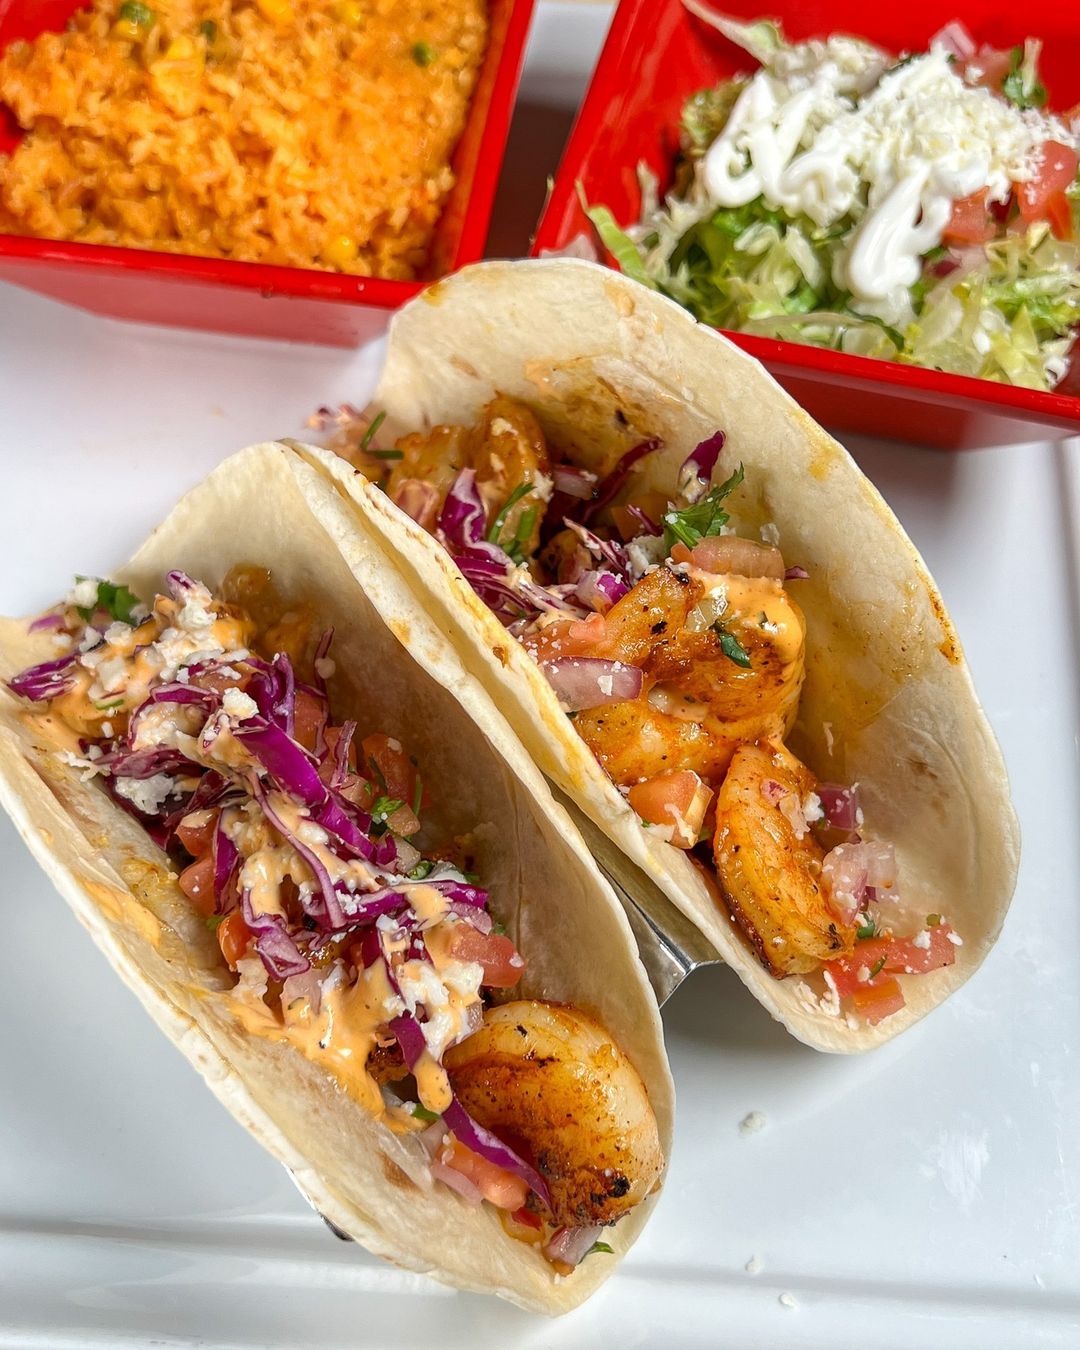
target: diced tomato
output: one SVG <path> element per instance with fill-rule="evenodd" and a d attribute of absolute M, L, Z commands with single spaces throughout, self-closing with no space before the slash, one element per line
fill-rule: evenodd
<path fill-rule="evenodd" d="M 605 619 L 601 614 L 595 613 L 583 620 L 556 620 L 545 625 L 536 632 L 525 636 L 524 645 L 538 662 L 557 657 L 580 656 L 594 654 L 599 646 L 605 642 L 607 636 Z"/>
<path fill-rule="evenodd" d="M 524 959 L 519 955 L 513 942 L 506 936 L 493 933 L 483 934 L 469 924 L 460 924 L 456 929 L 450 947 L 450 954 L 461 961 L 480 963 L 484 969 L 483 984 L 496 988 L 510 988 L 519 981 L 525 969 Z"/>
<path fill-rule="evenodd" d="M 1070 200 L 1064 191 L 1060 191 L 1048 199 L 1045 212 L 1047 220 L 1055 237 L 1064 241 L 1072 240 L 1073 234 L 1073 218 Z"/>
<path fill-rule="evenodd" d="M 417 771 L 399 742 L 384 734 L 373 734 L 362 740 L 362 748 L 365 758 L 377 771 L 375 775 L 379 794 L 401 801 L 411 809 L 415 800 L 417 780 Z"/>
<path fill-rule="evenodd" d="M 905 1005 L 905 998 L 897 980 L 892 976 L 860 986 L 852 995 L 852 1003 L 869 1024 L 873 1025 L 901 1010 Z"/>
<path fill-rule="evenodd" d="M 488 1161 L 465 1146 L 454 1138 L 450 1145 L 443 1147 L 438 1154 L 438 1161 L 462 1174 L 479 1190 L 486 1200 L 499 1208 L 514 1211 L 520 1210 L 524 1205 L 529 1193 L 528 1185 L 520 1178 Z"/>
<path fill-rule="evenodd" d="M 940 924 L 924 931 L 929 933 L 929 945 L 925 947 L 917 946 L 911 939 L 893 939 L 884 970 L 897 973 L 923 974 L 933 970 L 953 965 L 955 961 L 956 946 L 948 935 L 953 931 L 947 924 Z"/>
<path fill-rule="evenodd" d="M 987 188 L 984 187 L 972 195 L 953 201 L 951 215 L 944 231 L 945 243 L 975 244 L 988 242 L 996 234 L 996 223 L 989 211 L 987 204 Z"/>
<path fill-rule="evenodd" d="M 324 722 L 326 715 L 326 704 L 312 693 L 299 687 L 296 691 L 294 717 L 293 738 L 307 749 L 314 750 L 318 737 L 318 733 Z"/>
<path fill-rule="evenodd" d="M 176 830 L 176 837 L 187 852 L 196 860 L 211 850 L 219 814 L 215 809 L 204 812 L 193 813 L 195 823 L 188 824 L 192 817 L 188 817 L 181 821 Z M 200 820 L 204 815 L 206 819 Z"/>
<path fill-rule="evenodd" d="M 223 954 L 229 966 L 235 970 L 240 959 L 244 957 L 255 935 L 244 919 L 240 910 L 235 910 L 224 918 L 217 928 L 217 937 Z"/>
<path fill-rule="evenodd" d="M 629 789 L 628 802 L 641 819 L 660 826 L 670 825 L 675 828 L 671 842 L 681 848 L 692 848 L 696 842 L 714 793 L 694 771 L 684 770 L 665 772 Z"/>
<path fill-rule="evenodd" d="M 1022 219 L 1028 223 L 1043 220 L 1049 221 L 1056 236 L 1060 238 L 1071 238 L 1071 213 L 1065 191 L 1076 179 L 1078 164 L 1077 152 L 1072 148 L 1053 141 L 1046 141 L 1042 147 L 1042 158 L 1037 178 L 1015 185 L 1015 192 Z"/>
<path fill-rule="evenodd" d="M 983 45 L 964 65 L 965 76 L 970 78 L 971 83 L 1000 91 L 1005 79 L 1012 69 L 1013 54 L 1011 49 L 996 49 Z"/>
<path fill-rule="evenodd" d="M 188 866 L 179 876 L 179 886 L 201 913 L 208 916 L 213 914 L 215 909 L 214 880 L 214 863 L 212 855 L 207 854 Z"/>
<path fill-rule="evenodd" d="M 842 957 L 827 963 L 824 968 L 831 977 L 841 998 L 851 997 L 860 990 L 886 983 L 886 977 L 899 973 L 923 974 L 955 963 L 955 945 L 948 935 L 952 930 L 946 923 L 925 930 L 929 935 L 929 946 L 917 946 L 912 939 L 894 938 L 875 938 L 857 943 L 851 956 Z M 864 969 L 878 972 L 868 980 L 859 980 L 859 972 Z"/>
<path fill-rule="evenodd" d="M 523 1226 L 538 1230 L 542 1229 L 542 1221 L 539 1216 L 525 1206 L 512 1213 L 512 1218 L 518 1223 Z"/>

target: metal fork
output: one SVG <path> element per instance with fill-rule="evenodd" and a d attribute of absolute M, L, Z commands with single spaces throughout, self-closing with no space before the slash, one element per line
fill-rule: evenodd
<path fill-rule="evenodd" d="M 626 913 L 639 948 L 639 954 L 659 1004 L 663 1006 L 679 986 L 696 968 L 723 962 L 716 949 L 669 899 L 654 881 L 622 852 L 619 848 L 558 786 L 547 780 L 552 795 L 568 814 L 584 840 L 598 867 L 615 892 Z"/>

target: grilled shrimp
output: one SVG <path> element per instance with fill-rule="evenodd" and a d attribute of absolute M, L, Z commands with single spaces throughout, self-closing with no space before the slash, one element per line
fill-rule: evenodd
<path fill-rule="evenodd" d="M 804 673 L 804 620 L 778 579 L 711 575 L 696 568 L 691 575 L 662 566 L 646 576 L 607 614 L 604 639 L 589 654 L 638 666 L 644 671 L 642 696 L 631 703 L 611 704 L 579 713 L 574 725 L 615 782 L 625 787 L 672 770 L 693 770 L 712 786 L 718 784 L 738 745 L 764 738 L 783 738 L 795 717 Z"/>
<path fill-rule="evenodd" d="M 529 1155 L 547 1182 L 551 1193 L 554 1224 L 574 1227 L 613 1223 L 651 1193 L 664 1167 L 656 1121 L 640 1076 L 600 1025 L 576 1009 L 543 1001 L 514 1001 L 487 1010 L 482 1028 L 448 1051 L 444 1061 L 456 1095 L 474 1119 Z"/>
<path fill-rule="evenodd" d="M 821 886 L 821 865 L 824 853 L 804 820 L 804 803 L 816 785 L 812 773 L 781 744 L 764 742 L 737 749 L 717 797 L 714 854 L 720 884 L 732 914 L 752 943 L 762 963 L 776 976 L 815 971 L 822 962 L 853 951 L 854 928 L 837 913 Z"/>
<path fill-rule="evenodd" d="M 528 482 L 545 489 L 551 466 L 545 437 L 534 415 L 525 405 L 499 395 L 488 404 L 475 428 L 439 425 L 425 433 L 415 432 L 400 439 L 395 446 L 402 456 L 392 468 L 385 488 L 392 499 L 430 529 L 434 526 L 438 510 L 457 474 L 467 466 L 475 469 L 477 486 L 486 507 L 489 526 L 518 485 Z M 524 514 L 533 511 L 518 543 L 527 557 L 538 547 L 543 504 L 534 493 L 526 495 L 511 507 L 501 526 L 500 536 L 513 539 Z"/>

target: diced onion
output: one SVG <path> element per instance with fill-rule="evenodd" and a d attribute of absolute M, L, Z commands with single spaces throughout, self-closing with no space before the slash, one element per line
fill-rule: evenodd
<path fill-rule="evenodd" d="M 822 864 L 822 875 L 833 901 L 850 920 L 861 909 L 867 889 L 872 888 L 878 893 L 875 898 L 880 899 L 880 890 L 894 887 L 897 876 L 895 853 L 892 844 L 875 841 L 863 841 L 858 843 L 840 844 L 826 855 Z"/>
<path fill-rule="evenodd" d="M 585 1256 L 604 1230 L 599 1224 L 586 1227 L 578 1228 L 563 1227 L 559 1229 L 544 1248 L 544 1254 L 548 1260 L 561 1262 L 571 1267 L 576 1267 Z"/>
<path fill-rule="evenodd" d="M 434 1159 L 429 1166 L 431 1174 L 434 1179 L 443 1183 L 455 1191 L 472 1206 L 479 1206 L 483 1200 L 482 1192 L 467 1178 L 460 1172 L 444 1163 Z"/>
<path fill-rule="evenodd" d="M 640 695 L 642 687 L 642 672 L 639 668 L 616 661 L 585 657 L 567 657 L 540 662 L 541 667 L 565 711 L 577 711 L 635 699 Z"/>
<path fill-rule="evenodd" d="M 552 471 L 553 482 L 555 490 L 577 499 L 588 500 L 592 496 L 598 477 L 586 470 L 565 465 L 555 465 Z"/>

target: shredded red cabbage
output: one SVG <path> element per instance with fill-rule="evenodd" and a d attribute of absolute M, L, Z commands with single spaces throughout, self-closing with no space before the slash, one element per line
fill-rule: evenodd
<path fill-rule="evenodd" d="M 809 572 L 800 566 L 793 566 L 786 568 L 784 576 L 784 580 L 803 579 L 809 579 Z"/>
<path fill-rule="evenodd" d="M 455 1097 L 443 1115 L 443 1121 L 461 1143 L 489 1162 L 520 1177 L 550 1210 L 551 1206 L 550 1192 L 544 1179 L 539 1172 L 493 1134 L 474 1120 Z"/>
<path fill-rule="evenodd" d="M 14 693 L 35 702 L 50 700 L 66 692 L 71 686 L 76 672 L 71 669 L 80 654 L 74 651 L 56 659 L 36 665 L 13 676 L 8 683 Z"/>
<path fill-rule="evenodd" d="M 640 526 L 643 534 L 651 536 L 660 536 L 663 532 L 662 527 L 656 522 L 640 507 L 635 504 L 629 504 L 626 510 Z"/>
<path fill-rule="evenodd" d="M 30 623 L 28 631 L 32 633 L 36 632 L 64 630 L 66 626 L 65 615 L 58 613 L 48 613 L 41 616 Z"/>
<path fill-rule="evenodd" d="M 285 921 L 281 916 L 268 914 L 256 914 L 251 904 L 250 892 L 246 890 L 241 895 L 241 910 L 245 922 L 255 934 L 255 948 L 271 978 L 279 980 L 304 973 L 310 969 L 310 961 L 300 950 L 285 926 Z"/>
<path fill-rule="evenodd" d="M 717 461 L 727 439 L 723 431 L 718 430 L 696 446 L 680 467 L 679 476 L 680 483 L 688 482 L 694 478 L 707 485 L 711 480 Z"/>
<path fill-rule="evenodd" d="M 592 498 L 574 513 L 581 522 L 586 524 L 610 503 L 622 487 L 631 469 L 645 456 L 654 452 L 662 447 L 663 443 L 660 438 L 650 438 L 633 447 L 623 455 L 610 473 L 601 481 Z"/>

